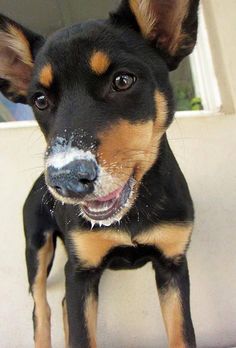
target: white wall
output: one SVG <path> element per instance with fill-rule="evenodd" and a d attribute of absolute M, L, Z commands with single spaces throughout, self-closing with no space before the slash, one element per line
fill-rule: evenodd
<path fill-rule="evenodd" d="M 192 311 L 199 347 L 236 347 L 236 278 L 235 274 L 236 258 L 236 212 L 236 139 L 235 134 L 236 116 L 220 116 L 222 117 L 181 119 L 176 120 L 171 129 L 169 136 L 176 155 L 188 180 L 195 204 L 196 212 L 196 224 L 189 255 L 192 290 Z M 1 195 L 0 212 L 0 249 L 0 277 L 1 281 L 0 294 L 1 301 L 0 320 L 1 324 L 0 335 L 0 347 L 5 348 L 32 348 L 32 330 L 31 317 L 32 301 L 27 292 L 27 282 L 24 255 L 24 242 L 21 212 L 23 202 L 33 181 L 41 170 L 44 142 L 37 127 L 0 130 L 0 169 L 1 173 L 0 188 Z M 109 271 L 104 274 L 100 288 L 101 294 L 99 312 L 99 348 L 155 348 L 163 348 L 167 345 L 156 292 L 153 272 L 149 264 L 142 269 L 135 271 Z M 57 254 L 56 263 L 49 280 L 50 303 L 53 308 L 53 348 L 63 348 L 61 313 L 60 303 L 63 296 L 63 272 L 64 256 L 62 247 Z"/>
<path fill-rule="evenodd" d="M 236 66 L 235 62 L 236 56 L 236 47 L 235 43 L 236 23 L 235 19 L 236 7 L 236 0 L 201 0 L 203 6 L 207 27 L 209 34 L 210 41 L 216 73 L 221 91 L 221 95 L 223 102 L 223 110 L 227 113 L 231 113 L 236 110 Z"/>

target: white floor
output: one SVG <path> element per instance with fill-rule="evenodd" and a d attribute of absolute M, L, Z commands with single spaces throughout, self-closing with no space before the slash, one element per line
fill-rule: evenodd
<path fill-rule="evenodd" d="M 222 119 L 212 118 L 179 120 L 173 127 L 170 135 L 175 152 L 188 179 L 196 208 L 196 224 L 189 255 L 189 260 L 192 290 L 192 311 L 199 348 L 228 348 L 236 346 L 236 239 L 235 235 L 236 217 L 236 172 L 235 168 L 236 158 L 236 117 L 228 116 Z M 0 291 L 1 304 L 0 309 L 0 348 L 33 348 L 31 315 L 32 301 L 28 294 L 28 290 L 24 257 L 24 242 L 21 211 L 24 200 L 33 180 L 41 169 L 42 164 L 43 140 L 36 128 L 24 128 L 13 130 L 0 130 L 0 224 L 0 278 L 1 282 Z M 142 269 L 135 271 L 106 272 L 103 277 L 100 288 L 101 293 L 99 310 L 98 331 L 98 348 L 167 348 L 167 343 L 155 287 L 154 277 L 152 268 L 148 265 Z M 49 299 L 52 309 L 53 348 L 63 348 L 61 301 L 64 294 L 63 279 L 63 268 L 64 260 L 63 249 L 57 251 L 56 263 L 49 281 Z"/>

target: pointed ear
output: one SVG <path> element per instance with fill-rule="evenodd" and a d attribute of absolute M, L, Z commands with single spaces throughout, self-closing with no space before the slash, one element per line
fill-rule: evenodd
<path fill-rule="evenodd" d="M 110 16 L 115 24 L 126 25 L 141 32 L 144 38 L 148 40 L 152 45 L 157 47 L 164 59 L 165 59 L 170 70 L 176 69 L 178 65 L 183 58 L 191 53 L 196 43 L 198 22 L 198 12 L 199 0 L 123 0 L 117 12 L 114 13 Z"/>
<path fill-rule="evenodd" d="M 31 78 L 34 61 L 37 52 L 44 42 L 44 40 L 42 36 L 35 34 L 8 18 L 0 14 L 0 90 L 9 100 L 16 102 L 26 103 L 26 98 L 29 85 Z"/>

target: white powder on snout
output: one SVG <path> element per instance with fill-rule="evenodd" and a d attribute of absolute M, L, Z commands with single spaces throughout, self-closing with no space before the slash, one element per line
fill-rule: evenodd
<path fill-rule="evenodd" d="M 46 161 L 46 166 L 49 167 L 51 166 L 57 169 L 58 169 L 62 168 L 75 160 L 88 160 L 96 162 L 96 159 L 94 155 L 89 151 L 80 150 L 74 147 L 69 147 L 71 148 L 66 147 L 65 151 L 55 153 L 55 154 L 50 155 Z"/>

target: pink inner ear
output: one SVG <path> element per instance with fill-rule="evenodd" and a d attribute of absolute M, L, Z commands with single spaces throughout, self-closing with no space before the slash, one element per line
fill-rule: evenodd
<path fill-rule="evenodd" d="M 0 40 L 0 78 L 8 80 L 10 82 L 11 88 L 13 91 L 22 95 L 26 95 L 31 78 L 32 72 L 32 66 L 27 65 L 23 62 L 18 54 L 12 49 L 6 46 L 7 42 L 4 40 Z"/>

